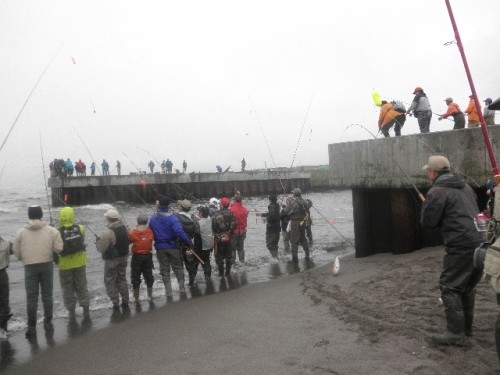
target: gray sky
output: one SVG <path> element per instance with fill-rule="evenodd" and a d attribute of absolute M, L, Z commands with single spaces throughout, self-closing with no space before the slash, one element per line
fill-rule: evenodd
<path fill-rule="evenodd" d="M 0 142 L 4 138 L 42 71 L 60 45 L 64 43 L 27 105 L 0 156 L 0 187 L 43 186 L 40 144 L 40 131 L 45 165 L 55 157 L 76 160 L 81 158 L 90 166 L 91 156 L 99 163 L 105 158 L 113 168 L 120 159 L 124 173 L 137 171 L 124 154 L 144 170 L 151 158 L 156 162 L 170 157 L 177 169 L 185 158 L 189 171 L 214 171 L 217 164 L 239 170 L 241 158 L 246 157 L 247 169 L 291 165 L 300 135 L 303 130 L 294 165 L 328 164 L 328 144 L 372 138 L 363 128 L 347 126 L 356 122 L 377 133 L 378 108 L 374 107 L 371 95 L 374 88 L 386 99 L 397 99 L 410 103 L 414 86 L 422 86 L 429 97 L 434 112 L 445 112 L 444 98 L 451 96 L 465 110 L 470 92 L 457 45 L 444 46 L 455 38 L 444 0 L 312 1 L 206 1 L 148 1 L 2 0 L 0 4 L 0 43 L 2 54 L 0 61 Z M 500 97 L 500 46 L 498 42 L 500 6 L 499 0 L 451 0 L 454 13 L 480 99 Z M 452 121 L 438 122 L 434 115 L 430 131 L 452 129 Z M 408 118 L 402 134 L 418 133 L 416 119 Z"/>

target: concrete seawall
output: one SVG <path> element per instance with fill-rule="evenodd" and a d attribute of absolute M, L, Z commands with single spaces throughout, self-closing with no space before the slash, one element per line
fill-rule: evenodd
<path fill-rule="evenodd" d="M 386 138 L 334 144 L 329 144 L 330 182 L 332 188 L 352 189 L 353 193 L 356 256 L 365 256 L 380 252 L 406 253 L 427 246 L 434 246 L 441 243 L 440 233 L 423 231 L 419 223 L 421 203 L 413 185 L 425 194 L 431 185 L 422 169 L 430 155 L 439 154 L 446 156 L 450 160 L 453 173 L 461 177 L 474 188 L 478 196 L 479 209 L 483 209 L 487 199 L 484 185 L 487 180 L 493 177 L 492 169 L 485 146 L 481 129 L 477 128 Z M 500 135 L 500 125 L 487 128 L 495 151 L 499 149 Z M 435 120 L 434 127 L 440 126 Z"/>

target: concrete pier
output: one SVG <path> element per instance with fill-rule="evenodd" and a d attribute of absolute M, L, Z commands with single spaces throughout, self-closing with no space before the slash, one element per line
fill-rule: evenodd
<path fill-rule="evenodd" d="M 422 229 L 419 223 L 421 203 L 415 188 L 425 194 L 431 186 L 422 168 L 430 155 L 439 154 L 444 155 L 450 160 L 452 172 L 465 180 L 477 192 L 479 208 L 484 209 L 487 200 L 485 182 L 493 177 L 490 161 L 486 150 L 482 133 L 480 128 L 476 128 L 385 138 L 335 144 L 329 145 L 330 184 L 333 188 L 352 189 L 353 199 L 356 256 L 361 257 L 381 252 L 404 253 L 428 246 L 434 246 L 442 243 L 438 231 L 429 232 Z M 492 126 L 488 128 L 495 152 L 499 149 L 500 135 L 500 126 Z M 438 127 L 439 123 L 435 121 L 432 126 Z"/>
<path fill-rule="evenodd" d="M 153 203 L 159 195 L 166 195 L 178 199 L 188 199 L 193 200 L 213 197 L 232 196 L 237 191 L 246 196 L 254 196 L 264 194 L 290 192 L 292 188 L 298 187 L 306 191 L 310 189 L 310 173 L 294 172 L 240 172 L 216 173 L 164 174 L 140 174 L 130 175 L 53 177 L 49 179 L 49 184 L 52 194 L 52 202 L 53 206 L 94 204 L 121 201 L 129 203 Z"/>

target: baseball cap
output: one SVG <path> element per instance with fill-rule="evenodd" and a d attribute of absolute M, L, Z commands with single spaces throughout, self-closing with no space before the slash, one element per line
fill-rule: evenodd
<path fill-rule="evenodd" d="M 106 217 L 112 219 L 119 219 L 120 215 L 117 210 L 113 209 L 109 209 L 104 215 Z"/>
<path fill-rule="evenodd" d="M 192 204 L 191 205 L 191 201 L 185 199 L 183 200 L 178 200 L 177 204 L 178 203 L 182 208 L 188 209 L 191 208 Z"/>
<path fill-rule="evenodd" d="M 423 166 L 422 170 L 430 170 L 439 171 L 450 170 L 450 164 L 449 160 L 445 157 L 440 155 L 434 155 L 429 157 L 428 162 L 425 166 Z"/>

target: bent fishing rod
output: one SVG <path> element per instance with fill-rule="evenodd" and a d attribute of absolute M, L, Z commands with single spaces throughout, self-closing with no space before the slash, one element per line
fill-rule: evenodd
<path fill-rule="evenodd" d="M 42 141 L 41 130 L 39 129 L 40 150 L 42 164 L 42 168 L 44 180 L 44 182 L 46 194 L 48 208 L 50 221 L 50 225 L 53 226 L 53 220 L 51 210 L 50 198 L 49 197 L 47 179 L 45 169 L 45 164 L 43 154 Z"/>
<path fill-rule="evenodd" d="M 308 119 L 309 113 L 311 106 L 313 98 L 313 96 L 311 95 L 304 119 L 302 125 L 299 135 L 299 137 L 296 146 L 293 156 L 292 161 L 290 167 L 291 168 L 293 167 L 296 156 L 300 143 L 302 137 L 303 131 Z"/>
<path fill-rule="evenodd" d="M 42 72 L 29 94 L 21 108 L 13 123 L 10 128 L 0 147 L 0 153 L 7 141 L 17 122 L 24 110 L 27 104 L 46 72 L 49 68 L 60 50 L 64 44 L 64 41 L 57 49 L 56 51 Z"/>

